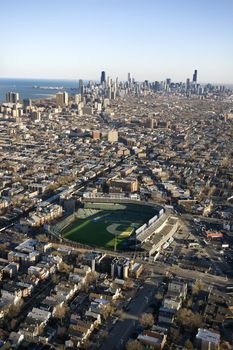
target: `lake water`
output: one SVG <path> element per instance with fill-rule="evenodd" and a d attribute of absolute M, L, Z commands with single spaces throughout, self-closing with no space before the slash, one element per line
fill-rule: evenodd
<path fill-rule="evenodd" d="M 19 93 L 20 100 L 23 100 L 25 98 L 38 99 L 51 97 L 59 91 L 66 91 L 69 93 L 78 93 L 79 80 L 53 80 L 37 79 L 39 80 L 33 79 L 14 79 L 0 78 L 0 102 L 4 102 L 6 97 L 6 93 L 10 91 L 17 92 Z M 55 89 L 38 88 L 34 88 L 34 86 L 41 87 L 59 87 L 59 90 Z"/>

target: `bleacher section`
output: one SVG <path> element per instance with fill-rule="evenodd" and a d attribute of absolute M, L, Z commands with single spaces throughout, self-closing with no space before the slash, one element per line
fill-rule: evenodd
<path fill-rule="evenodd" d="M 77 214 L 77 218 L 81 219 L 85 219 L 90 217 L 94 215 L 99 212 L 100 212 L 100 210 L 87 208 L 80 208 L 79 210 L 78 208 Z"/>
<path fill-rule="evenodd" d="M 140 240 L 138 241 L 143 242 L 149 239 L 164 223 L 167 219 L 168 218 L 168 214 L 166 213 L 164 213 L 160 218 L 147 228 L 143 231 L 137 235 L 137 240 Z"/>
<path fill-rule="evenodd" d="M 57 222 L 55 225 L 51 225 L 50 228 L 50 233 L 55 233 L 53 234 L 59 235 L 63 230 L 74 222 L 77 218 L 77 213 L 74 213 L 65 218 L 61 221 Z"/>
<path fill-rule="evenodd" d="M 151 255 L 160 250 L 164 243 L 166 243 L 174 234 L 177 230 L 178 226 L 178 219 L 174 217 L 168 216 L 167 216 L 164 222 L 160 224 L 151 236 L 151 237 L 143 242 L 141 247 L 145 250 L 148 251 L 149 255 Z"/>
<path fill-rule="evenodd" d="M 126 205 L 117 204 L 113 203 L 85 203 L 84 206 L 85 209 L 89 209 L 110 210 L 117 210 L 122 209 L 123 211 L 126 207 Z"/>
<path fill-rule="evenodd" d="M 54 234 L 57 236 L 58 236 L 69 226 L 76 220 L 79 219 L 85 219 L 94 215 L 100 211 L 101 210 L 93 209 L 85 209 L 80 208 L 78 211 L 72 214 L 65 218 L 61 221 L 58 222 L 54 225 L 50 226 L 50 233 Z"/>

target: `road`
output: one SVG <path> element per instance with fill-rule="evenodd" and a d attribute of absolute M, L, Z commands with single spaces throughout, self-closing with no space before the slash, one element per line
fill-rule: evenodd
<path fill-rule="evenodd" d="M 225 285 L 231 284 L 233 283 L 233 279 L 229 278 L 227 278 L 224 276 L 218 276 L 207 273 L 203 273 L 198 271 L 186 269 L 184 269 L 176 265 L 171 265 L 160 262 L 157 262 L 152 264 L 148 263 L 147 262 L 148 266 L 147 271 L 150 271 L 151 273 L 158 274 L 166 274 L 166 272 L 173 274 L 177 276 L 191 281 L 193 280 L 194 281 L 198 279 L 203 281 L 203 284 L 214 285 L 219 287 L 223 287 Z"/>
<path fill-rule="evenodd" d="M 154 294 L 156 290 L 156 286 L 154 285 L 152 280 L 148 279 L 141 290 L 140 289 L 135 298 L 131 301 L 128 307 L 127 313 L 129 314 L 129 317 L 122 320 L 118 320 L 105 342 L 100 348 L 100 350 L 119 350 L 124 349 L 124 345 L 128 340 L 135 326 L 135 321 L 147 308 L 148 304 L 152 299 Z M 124 317 L 127 317 L 127 314 L 124 314 Z"/>

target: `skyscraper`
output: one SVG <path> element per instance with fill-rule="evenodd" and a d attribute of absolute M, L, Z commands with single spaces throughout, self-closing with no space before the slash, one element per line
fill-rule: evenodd
<path fill-rule="evenodd" d="M 193 79 L 193 83 L 197 83 L 197 70 L 194 70 Z"/>
<path fill-rule="evenodd" d="M 6 95 L 6 102 L 13 103 L 17 103 L 19 100 L 19 93 L 13 92 L 7 92 Z"/>
<path fill-rule="evenodd" d="M 128 82 L 131 83 L 131 76 L 129 72 L 128 75 Z"/>
<path fill-rule="evenodd" d="M 81 78 L 79 81 L 79 91 L 81 95 L 82 97 L 84 93 L 84 88 L 83 81 Z"/>
<path fill-rule="evenodd" d="M 106 76 L 105 71 L 102 71 L 101 74 L 101 86 L 104 82 L 105 84 L 106 78 Z"/>
<path fill-rule="evenodd" d="M 68 105 L 68 93 L 66 92 L 58 92 L 56 95 L 56 102 L 57 106 L 63 107 Z"/>

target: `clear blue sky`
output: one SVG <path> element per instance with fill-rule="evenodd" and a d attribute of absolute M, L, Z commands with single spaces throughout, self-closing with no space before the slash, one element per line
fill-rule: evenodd
<path fill-rule="evenodd" d="M 169 77 L 176 81 L 184 81 L 187 77 L 191 77 L 194 69 L 198 69 L 198 79 L 202 82 L 212 82 L 233 83 L 233 0 L 11 0 L 0 2 L 1 24 L 1 30 L 0 77 L 7 77 L 87 79 L 99 79 L 101 69 L 114 78 L 125 79 L 128 72 L 132 73 L 136 80 L 161 80 Z"/>

